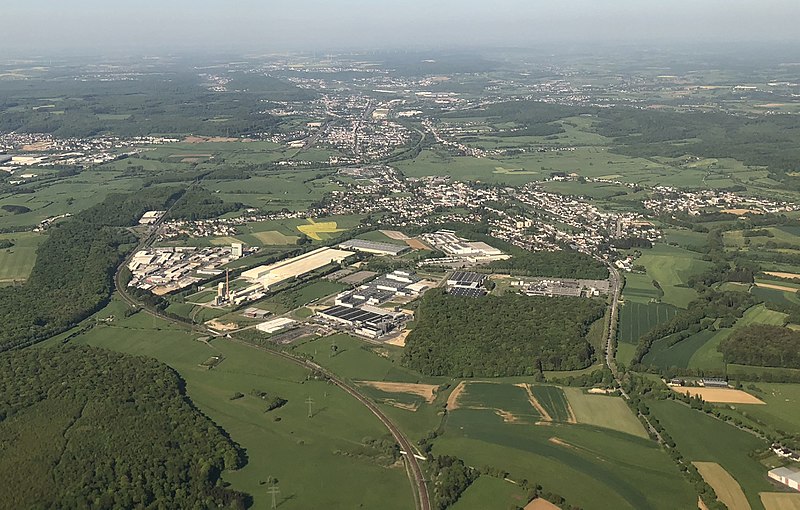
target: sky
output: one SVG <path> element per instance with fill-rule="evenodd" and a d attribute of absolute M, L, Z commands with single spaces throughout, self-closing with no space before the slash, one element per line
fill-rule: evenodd
<path fill-rule="evenodd" d="M 294 50 L 314 50 L 491 47 L 533 47 L 543 44 L 595 45 L 599 43 L 658 44 L 678 42 L 687 44 L 748 42 L 799 43 L 800 0 L 348 0 L 191 0 L 139 0 L 131 3 L 112 0 L 3 0 L 1 10 L 0 47 L 6 53 L 38 55 L 69 53 L 100 54 L 111 52 L 135 54 L 185 52 L 230 51 L 275 52 Z"/>

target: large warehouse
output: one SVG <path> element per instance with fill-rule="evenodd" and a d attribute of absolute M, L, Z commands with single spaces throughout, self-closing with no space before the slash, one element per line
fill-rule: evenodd
<path fill-rule="evenodd" d="M 795 490 L 800 491 L 800 470 L 797 470 L 785 467 L 781 467 L 769 471 L 767 476 Z"/>
<path fill-rule="evenodd" d="M 256 267 L 242 273 L 242 278 L 252 283 L 260 283 L 266 291 L 271 287 L 295 277 L 301 276 L 323 267 L 332 263 L 340 263 L 355 254 L 350 251 L 340 250 L 324 247 L 312 251 L 299 256 L 287 259 L 268 265 Z"/>
<path fill-rule="evenodd" d="M 390 243 L 369 241 L 358 239 L 352 239 L 339 244 L 339 248 L 358 251 L 378 255 L 389 255 L 396 256 L 410 249 L 407 245 L 399 245 Z"/>
<path fill-rule="evenodd" d="M 372 338 L 378 338 L 400 327 L 404 319 L 408 317 L 404 313 L 390 311 L 368 306 L 356 308 L 337 305 L 317 312 L 319 316 L 324 319 L 353 328 L 354 333 Z"/>

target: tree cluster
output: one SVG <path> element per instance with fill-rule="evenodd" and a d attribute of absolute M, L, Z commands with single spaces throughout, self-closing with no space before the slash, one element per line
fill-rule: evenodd
<path fill-rule="evenodd" d="M 726 362 L 747 365 L 789 368 L 800 368 L 800 332 L 783 327 L 763 324 L 753 324 L 736 330 L 721 342 L 718 348 L 723 355 Z"/>
<path fill-rule="evenodd" d="M 249 496 L 225 488 L 220 478 L 221 470 L 241 468 L 245 461 L 244 453 L 216 425 L 194 408 L 183 392 L 184 383 L 172 369 L 149 358 L 129 356 L 97 348 L 68 346 L 63 348 L 11 351 L 0 356 L 0 444 L 4 445 L 0 463 L 0 474 L 7 489 L 3 496 L 4 504 L 11 508 L 246 508 Z"/>
<path fill-rule="evenodd" d="M 518 375 L 533 375 L 544 370 L 572 370 L 586 368 L 592 364 L 594 351 L 586 337 L 590 325 L 604 314 L 605 304 L 599 300 L 559 297 L 530 297 L 518 295 L 486 296 L 479 298 L 462 298 L 449 295 L 437 288 L 425 294 L 417 311 L 416 324 L 408 338 L 403 358 L 404 364 L 427 375 L 447 375 L 457 377 L 494 377 Z"/>

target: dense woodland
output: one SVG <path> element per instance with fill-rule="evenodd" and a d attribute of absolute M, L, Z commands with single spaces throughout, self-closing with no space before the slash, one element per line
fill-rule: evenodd
<path fill-rule="evenodd" d="M 719 349 L 723 354 L 726 362 L 749 365 L 790 368 L 800 368 L 800 332 L 783 327 L 760 324 L 754 324 L 736 330 L 720 343 Z"/>
<path fill-rule="evenodd" d="M 599 280 L 606 279 L 610 276 L 605 265 L 589 255 L 577 251 L 565 250 L 550 252 L 544 251 L 534 252 L 519 250 L 509 259 L 492 262 L 488 267 L 494 272 L 507 272 L 514 275 L 537 276 L 563 278 L 594 279 Z"/>
<path fill-rule="evenodd" d="M 168 219 L 176 219 L 195 220 L 219 217 L 229 212 L 235 211 L 241 208 L 243 204 L 237 203 L 227 203 L 220 199 L 204 188 L 194 187 L 182 195 L 175 203 L 168 213 Z"/>
<path fill-rule="evenodd" d="M 124 255 L 126 247 L 130 248 L 137 242 L 136 238 L 124 228 L 135 224 L 145 211 L 164 208 L 180 196 L 181 191 L 176 188 L 153 188 L 136 194 L 124 195 L 110 195 L 105 201 L 51 227 L 47 237 L 38 248 L 36 262 L 28 281 L 19 287 L 0 287 L 0 315 L 3 319 L 3 327 L 0 331 L 0 351 L 32 344 L 58 333 L 81 321 L 99 309 L 107 302 L 113 289 L 113 276 Z"/>
<path fill-rule="evenodd" d="M 13 350 L 0 356 L 0 475 L 7 490 L 0 499 L 0 508 L 101 508 L 245 508 L 250 496 L 225 489 L 219 477 L 222 470 L 239 468 L 245 463 L 244 454 L 216 425 L 194 408 L 183 392 L 183 382 L 172 369 L 151 359 L 124 355 L 97 348 L 68 346 L 62 348 Z"/>
<path fill-rule="evenodd" d="M 417 310 L 416 325 L 408 337 L 403 358 L 404 364 L 427 375 L 446 375 L 456 377 L 493 377 L 536 374 L 543 370 L 569 370 L 586 368 L 593 362 L 593 348 L 585 338 L 590 325 L 604 315 L 605 305 L 602 301 L 580 298 L 553 298 L 512 295 L 469 298 L 454 297 L 436 289 L 425 293 Z"/>

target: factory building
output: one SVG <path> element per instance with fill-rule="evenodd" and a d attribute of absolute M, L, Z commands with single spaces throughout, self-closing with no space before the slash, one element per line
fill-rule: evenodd
<path fill-rule="evenodd" d="M 797 491 L 800 491 L 800 471 L 785 467 L 781 467 L 779 468 L 773 469 L 768 472 L 768 477 Z"/>
<path fill-rule="evenodd" d="M 407 245 L 399 245 L 390 243 L 378 242 L 356 239 L 353 239 L 343 242 L 338 245 L 341 249 L 351 250 L 378 255 L 387 255 L 396 256 L 410 249 Z"/>
<path fill-rule="evenodd" d="M 366 305 L 377 306 L 396 297 L 407 297 L 416 296 L 428 287 L 428 283 L 411 272 L 397 270 L 391 273 L 381 276 L 370 282 L 355 289 L 341 293 L 335 298 L 335 304 L 351 308 Z"/>
<path fill-rule="evenodd" d="M 479 273 L 463 271 L 455 271 L 447 280 L 447 285 L 451 287 L 470 288 L 474 289 L 482 287 L 487 277 L 487 275 Z"/>
<path fill-rule="evenodd" d="M 297 322 L 293 320 L 286 318 L 276 318 L 257 325 L 256 328 L 257 330 L 265 333 L 270 334 L 276 333 L 282 331 L 291 327 Z"/>
<path fill-rule="evenodd" d="M 280 261 L 273 264 L 261 266 L 242 272 L 242 278 L 250 282 L 259 284 L 266 290 L 290 279 L 304 275 L 333 263 L 340 263 L 352 256 L 354 252 L 323 247 L 298 256 Z"/>
<path fill-rule="evenodd" d="M 337 305 L 320 311 L 316 314 L 324 320 L 330 321 L 351 328 L 353 333 L 375 339 L 399 328 L 408 317 L 405 313 L 385 310 L 368 305 L 358 308 Z"/>

